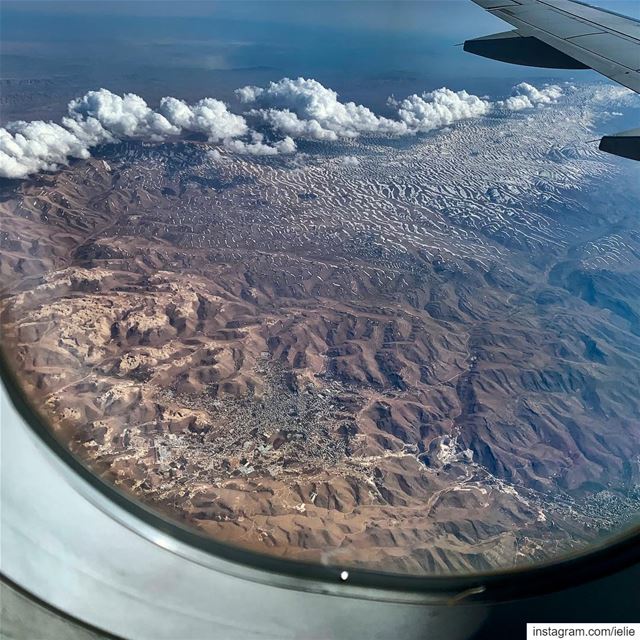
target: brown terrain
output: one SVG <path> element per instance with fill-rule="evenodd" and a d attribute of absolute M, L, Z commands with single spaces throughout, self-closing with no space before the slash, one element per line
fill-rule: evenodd
<path fill-rule="evenodd" d="M 576 196 L 562 225 L 540 204 L 529 232 L 510 235 L 503 228 L 454 217 L 473 194 L 416 197 L 409 187 L 366 175 L 366 168 L 343 169 L 330 159 L 300 167 L 279 165 L 280 160 L 231 160 L 213 165 L 201 144 L 184 142 L 172 145 L 123 144 L 58 172 L 2 186 L 1 252 L 3 345 L 27 389 L 61 441 L 95 471 L 133 496 L 221 541 L 275 555 L 339 565 L 421 574 L 483 570 L 539 560 L 583 545 L 627 522 L 639 506 L 638 352 L 640 328 L 634 305 L 640 285 L 637 275 L 640 236 L 633 229 L 614 264 L 597 265 L 598 248 L 627 223 L 625 215 L 584 217 L 588 212 Z M 495 204 L 496 215 L 514 210 L 513 223 L 524 228 L 521 204 Z"/>

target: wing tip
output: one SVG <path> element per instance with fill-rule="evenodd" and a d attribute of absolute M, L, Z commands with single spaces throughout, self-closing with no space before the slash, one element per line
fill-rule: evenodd
<path fill-rule="evenodd" d="M 632 160 L 640 161 L 640 128 L 639 128 L 605 136 L 600 140 L 599 147 L 601 151 Z"/>

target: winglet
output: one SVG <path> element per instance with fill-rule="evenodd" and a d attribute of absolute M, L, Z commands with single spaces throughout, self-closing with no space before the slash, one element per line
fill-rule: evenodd
<path fill-rule="evenodd" d="M 601 139 L 599 146 L 599 150 L 615 155 L 635 160 L 640 160 L 640 128 L 638 128 L 606 136 Z"/>

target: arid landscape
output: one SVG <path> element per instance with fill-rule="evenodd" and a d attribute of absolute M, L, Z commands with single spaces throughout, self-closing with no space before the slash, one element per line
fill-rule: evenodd
<path fill-rule="evenodd" d="M 254 157 L 227 154 L 193 136 L 171 142 L 107 144 L 59 171 L 1 183 L 2 344 L 25 386 L 61 441 L 105 479 L 177 520 L 229 544 L 296 559 L 412 574 L 463 572 L 500 568 L 544 559 L 580 547 L 630 522 L 640 508 L 640 232 L 636 175 L 584 144 L 590 115 L 584 107 L 594 89 L 578 89 L 560 106 L 513 117 L 499 114 L 410 141 L 373 137 L 330 143 L 307 142 L 296 156 Z"/>

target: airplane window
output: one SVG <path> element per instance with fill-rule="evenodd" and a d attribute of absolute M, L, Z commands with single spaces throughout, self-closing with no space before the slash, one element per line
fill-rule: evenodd
<path fill-rule="evenodd" d="M 634 90 L 596 74 L 565 50 L 562 69 L 507 65 L 513 43 L 450 45 L 505 30 L 503 22 L 469 2 L 454 3 L 461 20 L 450 21 L 451 2 L 248 2 L 212 3 L 149 4 L 9 3 L 3 8 L 0 153 L 0 249 L 3 376 L 14 381 L 57 442 L 108 488 L 206 540 L 266 556 L 349 570 L 422 577 L 484 573 L 533 566 L 587 551 L 638 525 L 640 506 L 640 167 L 628 150 L 613 156 L 598 149 L 600 137 L 638 126 L 640 99 Z M 636 3 L 617 2 L 617 12 L 637 16 Z M 539 43 L 521 55 L 550 55 Z"/>

